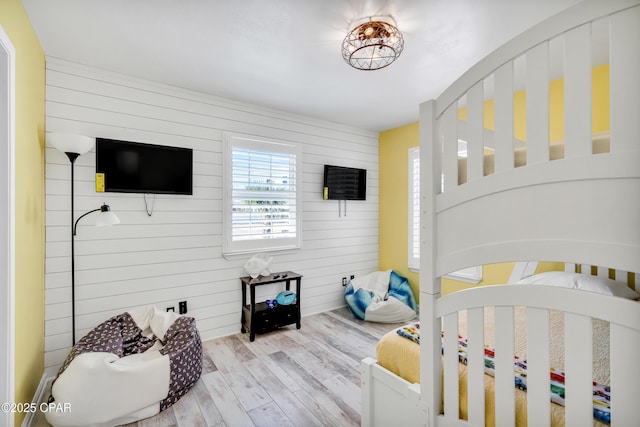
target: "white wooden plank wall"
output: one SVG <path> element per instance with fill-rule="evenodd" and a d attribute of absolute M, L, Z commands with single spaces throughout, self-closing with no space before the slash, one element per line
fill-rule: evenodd
<path fill-rule="evenodd" d="M 297 142 L 302 145 L 303 192 L 302 215 L 303 248 L 298 251 L 274 254 L 273 271 L 292 270 L 302 274 L 302 316 L 344 305 L 341 278 L 352 274 L 359 276 L 378 268 L 378 141 L 376 133 L 327 123 L 117 75 L 49 58 L 47 62 L 46 111 L 47 131 L 75 133 L 93 136 L 194 148 L 194 194 L 190 196 L 157 195 L 154 201 L 147 199 L 153 215 L 147 216 L 143 195 L 95 192 L 95 150 L 83 155 L 76 162 L 75 209 L 76 217 L 107 202 L 122 220 L 119 226 L 100 228 L 91 226 L 96 217 L 88 216 L 80 223 L 76 240 L 76 322 L 78 338 L 109 317 L 141 305 L 154 304 L 163 309 L 185 299 L 188 303 L 188 314 L 195 317 L 203 340 L 234 333 L 240 330 L 241 289 L 237 278 L 245 274 L 242 267 L 250 256 L 227 260 L 221 254 L 222 211 L 222 166 L 221 143 L 223 130 Z M 66 156 L 51 147 L 46 147 L 46 222 L 45 367 L 52 373 L 63 361 L 71 346 L 70 260 L 70 167 Z M 347 215 L 339 218 L 337 201 L 322 201 L 322 176 L 324 163 L 368 169 L 367 201 L 348 203 Z M 262 295 L 274 297 L 280 288 L 272 287 L 262 291 Z"/>

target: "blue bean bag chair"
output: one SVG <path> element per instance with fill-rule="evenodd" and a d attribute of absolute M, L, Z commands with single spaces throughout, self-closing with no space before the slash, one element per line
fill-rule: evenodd
<path fill-rule="evenodd" d="M 374 272 L 358 278 L 353 278 L 345 290 L 345 301 L 356 318 L 368 321 L 386 323 L 393 323 L 406 322 L 415 318 L 417 314 L 417 304 L 407 279 L 393 270 Z"/>

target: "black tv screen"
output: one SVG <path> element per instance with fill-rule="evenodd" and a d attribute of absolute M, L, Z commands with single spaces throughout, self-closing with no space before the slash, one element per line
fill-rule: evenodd
<path fill-rule="evenodd" d="M 193 150 L 186 148 L 156 145 L 102 138 L 96 138 L 96 173 L 104 173 L 104 191 L 109 192 L 140 193 L 169 194 L 179 194 L 192 195 Z"/>
<path fill-rule="evenodd" d="M 328 165 L 324 165 L 324 181 L 323 198 L 326 200 L 366 200 L 366 169 L 361 169 Z"/>

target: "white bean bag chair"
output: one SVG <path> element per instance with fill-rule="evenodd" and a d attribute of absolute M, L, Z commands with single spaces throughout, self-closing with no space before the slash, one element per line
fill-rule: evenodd
<path fill-rule="evenodd" d="M 158 414 L 180 399 L 199 379 L 202 369 L 202 349 L 200 337 L 193 318 L 159 310 L 152 306 L 148 306 L 118 315 L 97 326 L 74 346 L 54 380 L 49 403 L 70 404 L 70 411 L 46 412 L 47 422 L 56 427 L 88 426 L 107 427 L 129 423 Z"/>
<path fill-rule="evenodd" d="M 345 300 L 354 316 L 362 320 L 374 322 L 389 323 L 406 322 L 413 319 L 417 316 L 417 304 L 407 279 L 393 270 L 374 272 L 351 280 L 345 291 Z"/>

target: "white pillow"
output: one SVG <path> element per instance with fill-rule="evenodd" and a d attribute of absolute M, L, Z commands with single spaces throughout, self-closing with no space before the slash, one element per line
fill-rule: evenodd
<path fill-rule="evenodd" d="M 624 283 L 601 277 L 582 274 L 557 271 L 551 271 L 528 277 L 517 282 L 516 284 L 534 284 L 554 286 L 576 289 L 630 299 L 636 299 L 640 298 L 640 294 L 635 292 Z"/>

